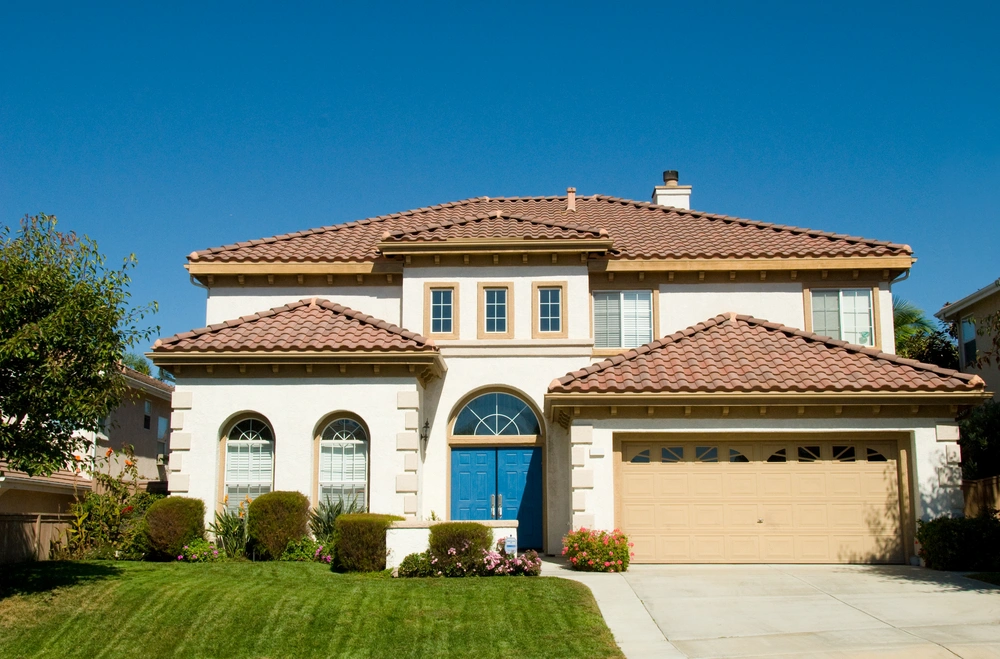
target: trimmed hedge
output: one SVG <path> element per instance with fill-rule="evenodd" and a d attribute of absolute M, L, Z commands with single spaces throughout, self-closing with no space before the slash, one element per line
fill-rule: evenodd
<path fill-rule="evenodd" d="M 386 532 L 393 521 L 402 521 L 403 517 L 368 513 L 339 515 L 336 520 L 336 562 L 339 568 L 345 571 L 370 572 L 382 571 L 386 569 Z"/>
<path fill-rule="evenodd" d="M 180 555 L 184 546 L 197 539 L 203 539 L 205 530 L 204 526 L 205 508 L 203 500 L 186 497 L 173 496 L 154 501 L 147 510 L 145 516 L 147 534 L 151 551 L 155 558 L 172 559 Z"/>
<path fill-rule="evenodd" d="M 308 498 L 301 493 L 293 491 L 274 491 L 260 496 L 252 501 L 248 510 L 248 533 L 254 545 L 264 553 L 266 558 L 276 560 L 281 558 L 290 543 L 302 539 L 307 533 L 310 508 Z"/>
<path fill-rule="evenodd" d="M 919 552 L 920 556 L 930 568 L 941 570 L 974 571 L 1000 571 L 1000 520 L 995 511 L 988 511 L 976 517 L 953 518 L 943 517 L 926 522 L 918 522 L 917 538 L 921 546 Z"/>
<path fill-rule="evenodd" d="M 450 550 L 454 550 L 456 554 L 466 553 L 477 558 L 482 558 L 482 553 L 491 549 L 493 544 L 493 536 L 490 528 L 482 524 L 474 522 L 447 522 L 430 526 L 429 550 L 437 556 L 447 556 Z"/>

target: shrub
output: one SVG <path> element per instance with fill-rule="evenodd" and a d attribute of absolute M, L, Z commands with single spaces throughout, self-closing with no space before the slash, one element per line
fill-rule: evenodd
<path fill-rule="evenodd" d="M 633 545 L 621 531 L 616 529 L 611 532 L 591 530 L 581 528 L 564 536 L 562 554 L 567 557 L 574 569 L 585 571 L 612 572 L 623 572 L 627 570 L 630 560 L 633 555 L 630 549 Z"/>
<path fill-rule="evenodd" d="M 291 542 L 284 551 L 279 560 L 284 561 L 308 562 L 313 561 L 331 564 L 334 556 L 331 548 L 306 536 L 299 540 Z"/>
<path fill-rule="evenodd" d="M 443 576 L 466 576 L 479 573 L 482 567 L 484 554 L 493 546 L 493 538 L 491 529 L 482 524 L 474 522 L 448 522 L 430 526 L 429 553 L 437 571 L 443 572 Z"/>
<path fill-rule="evenodd" d="M 189 544 L 183 546 L 182 550 L 177 556 L 177 561 L 192 562 L 212 562 L 225 560 L 226 556 L 224 550 L 220 550 L 216 545 L 202 538 L 192 540 Z"/>
<path fill-rule="evenodd" d="M 354 514 L 364 512 L 364 503 L 358 497 L 346 502 L 342 500 L 332 503 L 325 501 L 321 502 L 317 508 L 310 512 L 310 529 L 314 538 L 321 543 L 335 545 L 336 519 L 343 514 Z"/>
<path fill-rule="evenodd" d="M 245 506 L 247 502 L 241 502 L 237 511 L 225 508 L 221 511 L 216 512 L 214 522 L 209 524 L 209 528 L 219 546 L 229 558 L 241 559 L 246 557 L 249 540 L 247 517 Z M 228 504 L 228 496 L 224 502 Z"/>
<path fill-rule="evenodd" d="M 411 554 L 405 557 L 399 566 L 397 572 L 397 576 L 406 578 L 421 577 L 444 576 L 440 574 L 435 574 L 436 570 L 431 562 L 431 557 L 429 552 Z"/>
<path fill-rule="evenodd" d="M 541 560 L 536 551 L 532 550 L 525 551 L 519 556 L 507 554 L 505 550 L 505 540 L 502 538 L 498 540 L 496 548 L 491 551 L 484 552 L 482 575 L 487 576 L 539 576 L 541 572 Z"/>
<path fill-rule="evenodd" d="M 289 543 L 306 535 L 309 509 L 308 499 L 300 492 L 284 491 L 275 491 L 260 496 L 251 503 L 248 510 L 248 533 L 255 546 L 261 549 L 267 558 L 276 559 L 281 557 Z"/>
<path fill-rule="evenodd" d="M 436 554 L 434 550 L 407 556 L 399 566 L 397 573 L 399 577 L 455 577 L 478 576 L 538 576 L 541 571 L 541 561 L 536 551 L 527 551 L 518 556 L 505 554 L 504 539 L 500 539 L 494 550 L 482 550 L 478 557 L 466 557 L 461 561 L 453 560 L 452 548 L 448 548 L 443 555 Z"/>
<path fill-rule="evenodd" d="M 337 565 L 344 571 L 374 572 L 385 570 L 386 554 L 385 533 L 393 521 L 401 521 L 403 517 L 366 513 L 339 515 L 336 521 L 336 541 L 335 550 Z"/>
<path fill-rule="evenodd" d="M 962 518 L 941 517 L 927 522 L 922 521 L 918 522 L 917 539 L 920 543 L 919 555 L 929 567 L 940 570 L 981 571 L 989 571 L 1000 570 L 1000 520 L 995 511 L 988 511 L 976 517 Z"/>
<path fill-rule="evenodd" d="M 173 496 L 155 501 L 148 509 L 145 516 L 150 549 L 153 554 L 160 558 L 173 558 L 181 554 L 183 546 L 204 536 L 204 518 L 205 512 L 204 503 L 199 499 Z"/>

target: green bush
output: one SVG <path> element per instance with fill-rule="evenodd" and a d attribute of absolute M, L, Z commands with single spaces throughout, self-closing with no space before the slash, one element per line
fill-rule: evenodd
<path fill-rule="evenodd" d="M 960 436 L 959 443 L 961 447 L 963 478 L 973 480 L 985 478 L 1000 474 L 1000 402 L 989 401 L 971 410 L 960 422 Z"/>
<path fill-rule="evenodd" d="M 339 568 L 345 571 L 374 572 L 385 570 L 386 556 L 386 544 L 385 539 L 386 531 L 393 521 L 402 521 L 403 517 L 366 513 L 340 515 L 336 521 L 336 562 Z"/>
<path fill-rule="evenodd" d="M 437 569 L 445 576 L 467 576 L 481 571 L 484 556 L 491 548 L 494 543 L 491 528 L 476 522 L 447 522 L 433 525 L 430 530 L 429 551 Z"/>
<path fill-rule="evenodd" d="M 266 558 L 279 559 L 289 544 L 306 535 L 309 515 L 309 501 L 301 492 L 285 491 L 276 491 L 259 496 L 249 505 L 247 530 L 250 538 L 256 547 L 262 550 Z"/>
<path fill-rule="evenodd" d="M 155 501 L 148 509 L 145 516 L 147 535 L 151 552 L 156 558 L 171 559 L 181 554 L 182 548 L 194 540 L 203 538 L 205 509 L 204 504 L 200 499 L 172 496 Z"/>
<path fill-rule="evenodd" d="M 397 576 L 406 578 L 421 577 L 444 576 L 440 574 L 436 574 L 429 552 L 411 554 L 405 557 L 398 567 Z"/>
<path fill-rule="evenodd" d="M 977 571 L 991 571 L 1000 570 L 1000 520 L 995 511 L 988 511 L 981 515 L 969 518 L 956 518 L 942 517 L 926 522 L 922 521 L 918 522 L 917 540 L 920 544 L 919 555 L 929 567 L 940 570 Z"/>
<path fill-rule="evenodd" d="M 613 572 L 623 572 L 627 570 L 633 554 L 630 550 L 633 545 L 624 533 L 617 529 L 610 532 L 581 528 L 564 536 L 562 553 L 573 568 L 580 571 Z"/>
<path fill-rule="evenodd" d="M 225 560 L 226 556 L 225 552 L 212 543 L 202 538 L 192 540 L 189 544 L 183 546 L 180 554 L 176 557 L 178 561 L 189 562 L 213 562 Z"/>
<path fill-rule="evenodd" d="M 321 562 L 327 564 L 331 564 L 333 559 L 333 554 L 332 547 L 327 546 L 305 535 L 301 540 L 290 542 L 279 560 L 283 561 L 306 562 Z"/>

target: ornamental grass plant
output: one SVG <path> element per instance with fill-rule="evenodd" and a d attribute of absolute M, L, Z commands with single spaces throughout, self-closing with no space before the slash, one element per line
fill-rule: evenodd
<path fill-rule="evenodd" d="M 609 531 L 581 528 L 564 536 L 562 553 L 576 570 L 602 572 L 623 572 L 627 570 L 631 559 L 634 555 L 631 551 L 633 545 L 624 533 L 617 529 Z"/>
<path fill-rule="evenodd" d="M 214 522 L 209 524 L 209 529 L 219 546 L 229 558 L 238 559 L 243 559 L 247 557 L 247 552 L 250 539 L 248 528 L 246 507 L 251 500 L 248 496 L 245 501 L 241 501 L 237 510 L 232 510 L 227 507 L 220 511 L 216 512 Z M 228 495 L 224 501 L 224 505 L 228 503 Z"/>

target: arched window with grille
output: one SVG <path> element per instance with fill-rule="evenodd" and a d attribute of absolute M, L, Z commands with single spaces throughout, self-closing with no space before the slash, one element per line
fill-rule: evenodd
<path fill-rule="evenodd" d="M 319 458 L 319 500 L 335 504 L 339 502 L 367 507 L 368 453 L 368 434 L 364 426 L 356 420 L 348 417 L 339 417 L 328 423 L 320 435 Z"/>
<path fill-rule="evenodd" d="M 236 423 L 230 430 L 226 438 L 225 492 L 227 499 L 227 507 L 235 510 L 246 497 L 253 499 L 272 490 L 273 478 L 273 449 L 274 439 L 272 430 L 266 422 L 257 418 L 249 418 Z"/>
<path fill-rule="evenodd" d="M 520 398 L 504 392 L 493 392 L 477 396 L 464 406 L 457 416 L 452 431 L 452 435 L 473 436 L 536 436 L 541 434 L 540 424 L 532 409 Z"/>

